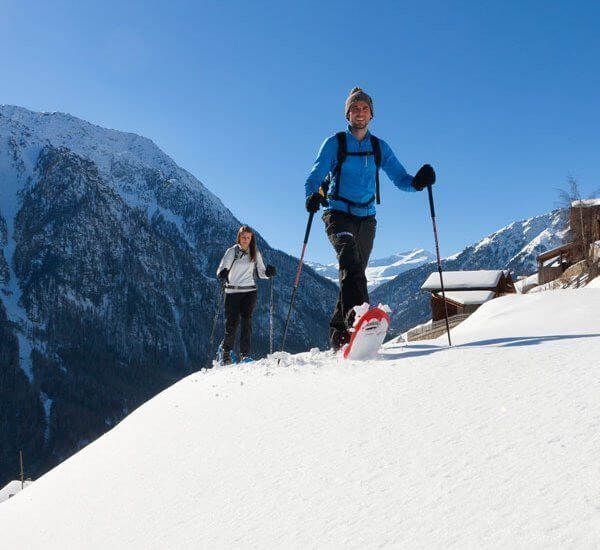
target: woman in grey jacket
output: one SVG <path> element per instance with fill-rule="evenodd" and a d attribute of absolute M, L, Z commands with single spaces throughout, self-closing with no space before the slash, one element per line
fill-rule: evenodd
<path fill-rule="evenodd" d="M 217 270 L 217 276 L 224 286 L 225 290 L 225 312 L 226 318 L 224 339 L 222 345 L 223 351 L 222 364 L 226 365 L 232 362 L 231 353 L 233 349 L 238 325 L 241 317 L 240 362 L 249 359 L 252 330 L 252 316 L 257 300 L 256 274 L 261 278 L 266 279 L 276 276 L 276 269 L 270 265 L 265 266 L 260 252 L 257 248 L 253 230 L 248 226 L 243 224 L 238 231 L 236 244 L 225 252 Z"/>

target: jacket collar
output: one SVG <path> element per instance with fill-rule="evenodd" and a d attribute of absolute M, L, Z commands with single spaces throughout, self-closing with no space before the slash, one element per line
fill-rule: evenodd
<path fill-rule="evenodd" d="M 248 250 L 244 251 L 239 243 L 236 243 L 235 246 L 237 250 L 237 253 L 239 253 L 240 257 L 244 255 L 249 253 L 249 251 Z"/>
<path fill-rule="evenodd" d="M 359 141 L 354 135 L 351 130 L 350 125 L 348 125 L 346 131 L 347 139 L 352 139 L 355 143 L 361 143 L 365 141 L 365 140 L 370 141 L 371 134 L 369 130 L 367 130 L 367 132 L 364 138 L 359 142 Z"/>

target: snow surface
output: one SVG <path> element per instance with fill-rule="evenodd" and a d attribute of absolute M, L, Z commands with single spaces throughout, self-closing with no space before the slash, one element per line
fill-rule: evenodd
<path fill-rule="evenodd" d="M 593 288 L 600 289 L 600 277 L 596 277 L 596 278 L 589 282 L 586 286 L 586 288 Z"/>
<path fill-rule="evenodd" d="M 248 365 L 195 373 L 150 400 L 102 437 L 34 483 L 30 488 L 0 506 L 0 525 L 3 547 L 37 549 L 349 548 L 464 548 L 532 549 L 597 548 L 600 543 L 600 385 L 600 320 L 598 316 L 600 289 L 588 288 L 527 295 L 512 295 L 489 301 L 453 331 L 453 348 L 447 348 L 446 339 L 387 345 L 378 359 L 370 362 L 342 361 L 327 351 L 277 356 Z"/>

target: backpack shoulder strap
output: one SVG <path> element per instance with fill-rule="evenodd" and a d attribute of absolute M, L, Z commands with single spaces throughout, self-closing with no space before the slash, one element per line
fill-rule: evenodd
<path fill-rule="evenodd" d="M 376 136 L 372 135 L 370 136 L 371 140 L 371 143 L 373 152 L 375 159 L 376 166 L 378 169 L 381 165 L 382 156 L 381 151 L 380 141 Z"/>
<path fill-rule="evenodd" d="M 337 143 L 338 143 L 337 158 L 337 165 L 334 173 L 335 179 L 335 186 L 333 198 L 336 200 L 339 199 L 339 193 L 341 181 L 341 172 L 342 166 L 347 156 L 347 147 L 346 134 L 344 131 L 336 133 Z"/>
<path fill-rule="evenodd" d="M 338 162 L 338 170 L 340 165 L 344 163 L 347 155 L 347 151 L 346 132 L 337 132 L 336 136 L 338 144 L 337 158 Z"/>
<path fill-rule="evenodd" d="M 376 204 L 380 204 L 380 194 L 379 173 L 379 169 L 381 165 L 382 158 L 380 142 L 377 136 L 371 135 L 371 140 L 372 150 L 375 158 L 376 170 Z"/>
<path fill-rule="evenodd" d="M 235 263 L 235 262 L 241 258 L 243 254 L 239 247 L 240 246 L 235 245 L 234 252 L 234 257 L 230 267 L 229 270 L 231 270 L 231 269 Z"/>

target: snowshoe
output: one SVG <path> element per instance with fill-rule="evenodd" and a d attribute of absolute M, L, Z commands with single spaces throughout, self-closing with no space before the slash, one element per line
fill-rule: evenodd
<path fill-rule="evenodd" d="M 217 353 L 217 364 L 220 366 L 227 366 L 232 364 L 236 362 L 236 357 L 234 351 L 224 351 L 222 344 L 220 344 Z"/>
<path fill-rule="evenodd" d="M 375 357 L 385 338 L 389 325 L 389 318 L 388 313 L 390 310 L 388 306 L 380 305 L 367 310 L 363 305 L 358 307 L 352 329 L 350 343 L 343 349 L 343 357 L 347 359 L 360 360 L 367 360 Z"/>

